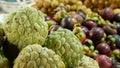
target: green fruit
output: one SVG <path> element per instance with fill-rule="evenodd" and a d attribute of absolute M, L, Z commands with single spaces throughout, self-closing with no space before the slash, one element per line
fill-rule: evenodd
<path fill-rule="evenodd" d="M 84 55 L 82 59 L 81 61 L 80 59 L 80 61 L 76 67 L 73 68 L 99 68 L 98 62 L 95 60 L 85 55 Z"/>
<path fill-rule="evenodd" d="M 65 65 L 62 60 L 60 56 L 56 54 L 55 53 L 54 51 L 45 47 L 40 47 L 42 46 L 38 44 L 35 44 L 27 46 L 26 47 L 22 49 L 17 58 L 15 59 L 13 68 L 65 68 Z"/>
<path fill-rule="evenodd" d="M 48 26 L 46 22 L 45 23 L 44 14 L 42 12 L 34 8 L 30 7 L 25 7 L 21 8 L 18 10 L 11 13 L 6 17 L 4 27 L 5 35 L 6 35 L 9 42 L 15 45 L 17 45 L 17 46 L 20 50 L 29 44 L 33 44 L 37 43 L 41 45 L 44 43 L 46 36 L 47 38 L 48 32 Z"/>
<path fill-rule="evenodd" d="M 1 47 L 0 50 L 0 68 L 10 68 L 8 59 L 4 56 L 2 49 Z"/>
<path fill-rule="evenodd" d="M 58 55 L 62 57 L 62 59 L 66 65 L 66 68 L 70 68 L 77 64 L 80 59 L 82 58 L 83 54 L 82 49 L 82 45 L 79 40 L 74 34 L 74 33 L 67 29 L 63 29 L 62 28 L 58 29 L 58 30 L 54 32 L 49 35 L 48 36 L 46 39 L 45 46 L 55 51 Z"/>

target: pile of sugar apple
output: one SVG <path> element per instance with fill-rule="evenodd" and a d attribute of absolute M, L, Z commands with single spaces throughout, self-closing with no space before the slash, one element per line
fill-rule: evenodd
<path fill-rule="evenodd" d="M 91 58 L 88 56 L 84 55 L 83 51 L 83 47 L 77 36 L 70 30 L 63 28 L 57 28 L 59 29 L 51 33 L 49 33 L 49 26 L 48 22 L 45 21 L 45 14 L 35 8 L 31 7 L 23 7 L 11 13 L 10 13 L 5 17 L 4 22 L 1 27 L 2 27 L 0 30 L 0 52 L 0 68 L 99 68 L 98 62 L 92 58 Z"/>

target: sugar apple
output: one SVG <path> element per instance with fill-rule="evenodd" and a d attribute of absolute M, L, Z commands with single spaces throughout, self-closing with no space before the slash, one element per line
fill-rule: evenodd
<path fill-rule="evenodd" d="M 0 68 L 10 68 L 8 59 L 4 56 L 2 49 L 1 47 L 0 50 Z"/>
<path fill-rule="evenodd" d="M 82 45 L 79 40 L 74 34 L 74 33 L 67 29 L 65 29 L 59 28 L 58 30 L 54 32 L 49 35 L 48 36 L 46 39 L 44 46 L 48 47 L 49 48 L 54 50 L 58 55 L 62 57 L 62 59 L 66 65 L 66 68 L 70 68 L 78 63 L 78 61 L 82 58 L 83 54 L 82 49 Z"/>
<path fill-rule="evenodd" d="M 65 68 L 65 65 L 62 60 L 60 56 L 56 54 L 55 53 L 54 51 L 45 47 L 40 47 L 42 46 L 38 44 L 35 44 L 27 46 L 26 47 L 22 49 L 17 58 L 15 59 L 13 68 Z"/>
<path fill-rule="evenodd" d="M 23 7 L 21 8 L 16 11 L 12 12 L 5 18 L 5 22 L 4 27 L 5 35 L 6 35 L 9 42 L 15 45 L 17 45 L 18 49 L 20 49 L 20 50 L 24 47 L 29 44 L 32 44 L 37 43 L 41 45 L 44 43 L 46 36 L 47 38 L 48 32 L 48 26 L 46 22 L 45 23 L 44 14 L 42 12 L 32 7 Z"/>
<path fill-rule="evenodd" d="M 100 68 L 98 62 L 95 60 L 85 55 L 84 55 L 82 59 L 78 64 L 76 67 L 73 68 Z"/>

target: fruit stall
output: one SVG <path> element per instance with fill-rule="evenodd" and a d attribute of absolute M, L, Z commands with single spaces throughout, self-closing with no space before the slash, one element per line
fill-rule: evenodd
<path fill-rule="evenodd" d="M 0 0 L 0 68 L 120 68 L 120 3 L 119 5 L 120 0 Z"/>

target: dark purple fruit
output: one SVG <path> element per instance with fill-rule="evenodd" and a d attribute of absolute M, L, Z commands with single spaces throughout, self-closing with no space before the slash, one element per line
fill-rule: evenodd
<path fill-rule="evenodd" d="M 120 22 L 120 13 L 119 13 L 115 15 L 114 19 L 116 22 Z"/>
<path fill-rule="evenodd" d="M 120 36 L 120 23 L 116 23 L 117 25 L 117 32 Z"/>
<path fill-rule="evenodd" d="M 91 20 L 87 20 L 85 23 L 85 25 L 89 30 L 93 28 L 93 27 L 97 27 L 97 23 Z"/>
<path fill-rule="evenodd" d="M 60 25 L 61 25 L 61 27 L 71 30 L 73 30 L 73 27 L 74 25 L 71 17 L 65 17 L 67 18 L 63 18 Z"/>
<path fill-rule="evenodd" d="M 116 47 L 120 49 L 120 36 L 116 34 L 111 36 L 115 39 L 115 41 Z"/>
<path fill-rule="evenodd" d="M 72 13 L 71 18 L 74 19 L 79 23 L 82 24 L 83 20 L 84 21 L 83 17 L 77 14 L 73 14 Z"/>
<path fill-rule="evenodd" d="M 96 42 L 101 40 L 104 36 L 104 30 L 101 28 L 99 27 L 96 27 L 92 28 L 89 32 L 89 38 L 93 40 L 93 42 Z"/>
<path fill-rule="evenodd" d="M 78 12 L 79 15 L 83 17 L 84 20 L 86 17 L 85 13 L 82 12 Z"/>
<path fill-rule="evenodd" d="M 81 27 L 83 31 L 86 35 L 87 37 L 89 34 L 89 29 L 87 27 L 83 26 L 81 26 Z"/>
<path fill-rule="evenodd" d="M 109 55 L 111 50 L 110 47 L 107 43 L 99 43 L 96 47 L 96 48 L 99 52 L 99 54 L 108 55 Z"/>
<path fill-rule="evenodd" d="M 112 28 L 109 26 L 104 26 L 103 29 L 106 34 L 109 35 L 117 34 L 117 30 Z"/>
<path fill-rule="evenodd" d="M 109 21 L 113 20 L 114 16 L 114 13 L 112 8 L 107 7 L 106 9 L 105 7 L 101 13 L 102 18 L 106 20 L 111 20 Z"/>

